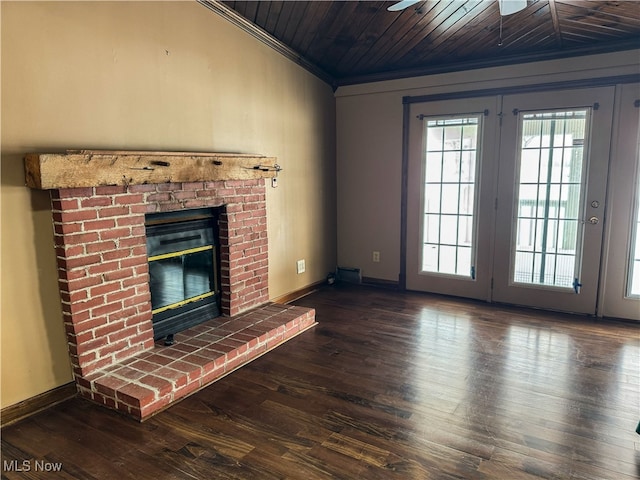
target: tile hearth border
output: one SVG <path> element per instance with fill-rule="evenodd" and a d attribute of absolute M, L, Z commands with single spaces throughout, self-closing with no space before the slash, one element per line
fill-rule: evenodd
<path fill-rule="evenodd" d="M 157 342 L 154 348 L 84 377 L 76 378 L 80 395 L 100 404 L 127 414 L 138 420 L 143 421 L 183 398 L 203 388 L 315 325 L 315 310 L 303 307 L 270 303 L 233 317 L 219 317 L 196 326 L 175 335 L 175 344 L 169 347 Z"/>

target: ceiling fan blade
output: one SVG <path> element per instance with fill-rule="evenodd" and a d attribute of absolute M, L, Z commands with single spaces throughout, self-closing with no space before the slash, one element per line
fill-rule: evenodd
<path fill-rule="evenodd" d="M 388 11 L 400 11 L 405 9 L 423 0 L 401 0 L 401 1 L 392 5 L 387 8 Z"/>
<path fill-rule="evenodd" d="M 527 0 L 498 0 L 500 13 L 503 16 L 510 15 L 519 11 L 527 7 Z"/>

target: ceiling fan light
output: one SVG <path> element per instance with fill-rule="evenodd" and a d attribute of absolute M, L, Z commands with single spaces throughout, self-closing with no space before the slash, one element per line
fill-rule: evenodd
<path fill-rule="evenodd" d="M 510 15 L 514 13 L 518 12 L 526 8 L 527 4 L 527 0 L 498 0 L 499 7 L 500 13 L 503 16 Z"/>

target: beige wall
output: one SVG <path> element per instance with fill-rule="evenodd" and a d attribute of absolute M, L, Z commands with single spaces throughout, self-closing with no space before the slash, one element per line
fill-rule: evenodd
<path fill-rule="evenodd" d="M 362 276 L 397 282 L 400 270 L 400 237 L 403 97 L 427 95 L 593 78 L 617 75 L 638 74 L 639 51 L 629 51 L 609 54 L 476 70 L 341 87 L 336 92 L 338 224 L 338 266 L 361 267 Z M 372 260 L 372 251 L 380 251 L 380 262 L 375 264 Z"/>
<path fill-rule="evenodd" d="M 276 157 L 283 168 L 277 189 L 267 189 L 270 266 L 270 297 L 275 298 L 323 279 L 336 265 L 335 188 L 335 102 L 331 87 L 195 2 L 43 2 L 1 2 L 2 39 L 1 236 L 1 407 L 5 407 L 72 381 L 59 304 L 48 193 L 26 189 L 21 158 L 25 152 L 56 151 L 72 148 L 177 150 L 258 153 Z M 306 258 L 306 274 L 295 274 L 296 259 Z"/>

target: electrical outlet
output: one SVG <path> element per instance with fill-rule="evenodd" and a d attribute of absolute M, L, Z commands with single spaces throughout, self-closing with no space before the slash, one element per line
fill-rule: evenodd
<path fill-rule="evenodd" d="M 373 251 L 372 256 L 372 260 L 375 264 L 376 263 L 380 262 L 380 252 L 378 251 Z"/>
<path fill-rule="evenodd" d="M 301 274 L 305 272 L 306 268 L 304 259 L 302 259 L 297 261 L 297 274 Z"/>

